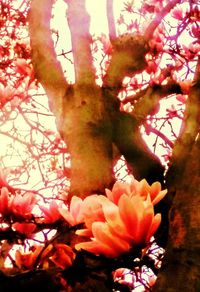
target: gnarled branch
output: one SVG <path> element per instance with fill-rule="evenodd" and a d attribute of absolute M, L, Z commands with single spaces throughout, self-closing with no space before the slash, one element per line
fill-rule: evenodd
<path fill-rule="evenodd" d="M 95 85 L 95 71 L 92 63 L 93 63 L 91 52 L 91 48 L 90 47 L 92 40 L 90 33 L 89 34 L 90 19 L 89 15 L 86 10 L 85 4 L 85 0 L 78 0 L 74 1 L 70 0 L 65 2 L 69 3 L 68 4 L 68 8 L 67 15 L 69 27 L 71 34 L 72 50 L 74 59 L 75 73 L 76 84 Z"/>
<path fill-rule="evenodd" d="M 42 85 L 46 92 L 50 100 L 50 105 L 51 109 L 56 116 L 60 116 L 62 109 L 62 99 L 66 92 L 68 85 L 65 78 L 60 64 L 57 58 L 54 47 L 50 25 L 51 15 L 53 0 L 32 0 L 31 4 L 29 16 L 29 27 L 31 44 L 32 52 L 32 60 L 35 72 L 37 78 Z"/>
<path fill-rule="evenodd" d="M 179 3 L 182 1 L 180 0 L 171 0 L 173 1 L 169 1 L 169 3 L 158 13 L 157 13 L 155 17 L 152 21 L 148 26 L 146 29 L 144 36 L 147 41 L 149 41 L 152 37 L 154 32 L 157 27 L 161 22 L 163 19 L 170 11 L 172 9 Z"/>

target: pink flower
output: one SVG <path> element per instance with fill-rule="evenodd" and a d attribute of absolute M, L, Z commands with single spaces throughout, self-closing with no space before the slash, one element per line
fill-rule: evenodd
<path fill-rule="evenodd" d="M 101 254 L 110 257 L 116 257 L 124 253 L 129 251 L 131 247 L 136 246 L 143 248 L 149 243 L 150 239 L 156 231 L 161 221 L 161 215 L 159 214 L 154 215 L 153 205 L 149 194 L 145 201 L 140 195 L 128 196 L 126 194 L 122 194 L 119 199 L 117 205 L 106 198 L 100 202 L 99 214 L 97 217 L 95 212 L 90 213 L 90 221 L 86 226 L 91 233 L 91 241 L 79 243 L 74 246 L 78 250 L 83 249 L 96 254 Z M 77 234 L 82 235 L 81 229 Z M 94 214 L 94 219 L 92 223 L 92 214 Z M 98 216 L 101 221 L 96 221 Z M 84 230 L 84 236 L 86 233 Z M 86 208 L 88 208 L 86 203 Z M 92 204 L 91 209 L 92 211 Z"/>
<path fill-rule="evenodd" d="M 191 88 L 193 84 L 192 80 L 183 80 L 185 81 L 180 81 L 179 84 L 184 95 L 185 94 L 189 94 Z"/>
<path fill-rule="evenodd" d="M 100 37 L 99 38 L 100 41 L 102 42 L 103 48 L 104 53 L 109 54 L 113 53 L 112 52 L 112 47 L 111 43 L 109 39 L 106 35 L 102 33 Z"/>
<path fill-rule="evenodd" d="M 10 204 L 9 200 L 10 200 L 8 189 L 6 187 L 2 187 L 0 197 L 0 213 L 2 216 L 6 216 L 10 214 Z"/>
<path fill-rule="evenodd" d="M 151 201 L 149 195 L 145 201 L 139 196 L 134 196 L 130 198 L 124 195 L 121 198 L 119 202 L 119 212 L 122 219 L 125 224 L 127 229 L 127 233 L 131 236 L 134 245 L 145 246 L 149 243 L 150 239 L 156 231 L 160 224 L 161 220 L 161 215 L 157 213 L 154 217 L 154 212 L 153 205 Z"/>
<path fill-rule="evenodd" d="M 13 224 L 12 227 L 17 231 L 22 234 L 27 235 L 25 236 L 30 237 L 33 232 L 35 231 L 36 227 L 37 226 L 33 223 L 19 223 L 17 222 Z"/>
<path fill-rule="evenodd" d="M 44 217 L 44 221 L 47 223 L 53 223 L 60 219 L 61 217 L 61 216 L 58 210 L 59 208 L 59 207 L 55 200 L 52 200 L 50 203 L 48 208 L 44 206 L 40 206 L 41 211 L 42 210 Z"/>
<path fill-rule="evenodd" d="M 60 243 L 54 245 L 53 254 L 50 258 L 50 259 L 54 264 L 62 269 L 66 269 L 70 267 L 72 264 L 75 257 L 75 255 L 71 247 L 67 245 Z"/>
<path fill-rule="evenodd" d="M 176 18 L 178 20 L 182 20 L 184 16 L 182 8 L 178 7 L 175 7 L 172 11 L 171 16 L 172 14 L 172 17 Z"/>
<path fill-rule="evenodd" d="M 186 95 L 181 94 L 177 94 L 176 97 L 177 100 L 184 104 L 186 103 L 187 99 Z"/>
<path fill-rule="evenodd" d="M 2 106 L 9 101 L 11 101 L 15 94 L 15 89 L 14 89 L 9 86 L 4 87 L 1 83 L 0 86 L 0 103 Z"/>
<path fill-rule="evenodd" d="M 48 263 L 47 260 L 49 255 L 52 250 L 53 247 L 51 243 L 50 246 L 49 244 L 45 250 L 44 251 L 44 247 L 42 245 L 34 246 L 30 247 L 30 250 L 27 252 L 21 251 L 20 249 L 16 251 L 15 256 L 15 260 L 17 267 L 19 267 L 21 269 L 33 269 L 34 266 L 39 256 L 40 258 L 39 264 L 42 264 L 43 267 L 48 267 Z"/>
<path fill-rule="evenodd" d="M 86 198 L 85 199 L 83 203 L 82 211 L 84 218 L 84 220 L 86 227 L 90 229 L 91 228 L 94 221 L 98 221 L 103 222 L 105 221 L 105 217 L 103 211 L 103 205 L 108 202 L 107 198 L 105 196 L 101 195 L 93 195 Z"/>
<path fill-rule="evenodd" d="M 31 76 L 33 74 L 33 70 L 32 65 L 28 63 L 26 59 L 22 58 L 18 58 L 18 60 L 17 58 L 15 62 L 14 62 L 17 68 L 16 71 L 17 72 L 21 74 Z"/>
<path fill-rule="evenodd" d="M 155 182 L 150 186 L 145 179 L 138 181 L 134 178 L 131 183 L 126 183 L 117 181 L 113 186 L 112 191 L 111 191 L 107 189 L 105 191 L 107 196 L 110 200 L 116 204 L 118 204 L 120 197 L 124 194 L 131 197 L 135 195 L 139 195 L 145 200 L 149 194 L 153 205 L 157 204 L 166 194 L 168 190 L 161 190 L 161 185 L 159 182 Z"/>
<path fill-rule="evenodd" d="M 136 189 L 136 194 L 138 194 L 145 199 L 146 199 L 149 194 L 153 205 L 157 204 L 166 194 L 167 193 L 167 189 L 163 190 L 161 190 L 161 186 L 160 182 L 155 182 L 150 186 L 146 180 L 144 179 L 139 182 L 138 183 Z"/>
<path fill-rule="evenodd" d="M 70 203 L 69 210 L 68 209 L 60 208 L 58 209 L 60 214 L 61 214 L 68 223 L 72 226 L 76 225 L 83 222 L 83 216 L 81 208 L 83 203 L 83 200 L 80 198 L 76 196 L 73 196 Z"/>
<path fill-rule="evenodd" d="M 31 212 L 37 201 L 35 195 L 35 194 L 28 192 L 24 195 L 20 195 L 18 194 L 12 199 L 11 204 L 12 213 L 16 216 L 22 217 L 25 218 L 30 217 L 32 216 Z"/>
<path fill-rule="evenodd" d="M 125 194 L 129 196 L 131 196 L 131 194 L 135 193 L 136 189 L 136 186 L 138 181 L 134 179 L 131 184 L 129 183 L 122 182 L 118 181 L 113 185 L 112 191 L 108 190 L 110 189 L 105 189 L 106 195 L 108 198 L 110 200 L 116 204 L 118 204 L 118 202 L 120 198 L 123 194 Z"/>

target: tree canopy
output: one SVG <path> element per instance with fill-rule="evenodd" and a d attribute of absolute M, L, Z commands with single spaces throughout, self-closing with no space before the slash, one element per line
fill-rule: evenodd
<path fill-rule="evenodd" d="M 199 265 L 200 260 L 199 217 L 198 213 L 200 184 L 199 139 L 200 105 L 200 13 L 198 0 L 144 1 L 97 1 L 95 9 L 91 1 L 73 0 L 1 0 L 0 7 L 0 135 L 1 140 L 0 181 L 0 278 L 2 291 L 13 291 L 14 284 L 22 291 L 39 289 L 45 291 L 182 291 L 198 292 L 200 288 Z M 95 32 L 94 23 L 99 13 L 104 25 Z"/>

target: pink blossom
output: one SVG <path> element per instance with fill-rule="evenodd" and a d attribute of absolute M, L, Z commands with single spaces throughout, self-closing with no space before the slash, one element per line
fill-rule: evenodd
<path fill-rule="evenodd" d="M 186 95 L 181 94 L 177 94 L 176 97 L 177 100 L 184 104 L 186 103 L 187 99 Z"/>
<path fill-rule="evenodd" d="M 25 218 L 30 217 L 32 216 L 31 212 L 37 201 L 35 196 L 36 195 L 30 192 L 25 193 L 27 194 L 22 195 L 18 194 L 12 199 L 11 204 L 12 213 L 16 216 L 22 217 Z"/>
<path fill-rule="evenodd" d="M 54 244 L 53 249 L 53 255 L 49 258 L 54 264 L 62 269 L 66 269 L 70 267 L 72 264 L 75 257 L 75 255 L 71 247 L 65 244 L 59 243 L 58 244 Z"/>
<path fill-rule="evenodd" d="M 180 81 L 179 84 L 183 93 L 184 94 L 188 94 L 189 93 L 191 88 L 193 84 L 193 81 L 191 80 L 183 80 L 185 81 Z"/>
<path fill-rule="evenodd" d="M 73 196 L 70 203 L 69 210 L 65 208 L 58 208 L 59 212 L 70 225 L 73 226 L 83 222 L 83 217 L 82 210 L 81 208 L 83 203 L 82 199 L 76 196 Z"/>
<path fill-rule="evenodd" d="M 22 251 L 19 249 L 16 251 L 15 256 L 15 260 L 17 267 L 25 269 L 33 269 L 34 265 L 38 258 L 39 255 L 40 257 L 39 265 L 40 264 L 42 264 L 43 267 L 48 267 L 48 257 L 53 247 L 51 243 L 50 246 L 49 244 L 45 250 L 43 246 L 44 245 L 37 245 L 31 246 L 29 251 L 27 252 Z"/>
<path fill-rule="evenodd" d="M 15 94 L 15 89 L 14 89 L 9 86 L 4 87 L 1 83 L 0 86 L 0 102 L 2 106 L 9 101 L 11 101 Z"/>
<path fill-rule="evenodd" d="M 48 208 L 44 206 L 40 206 L 41 211 L 42 210 L 44 217 L 44 221 L 47 223 L 53 223 L 60 219 L 61 217 L 59 210 L 58 212 L 59 207 L 55 200 L 52 200 L 49 205 Z"/>
<path fill-rule="evenodd" d="M 171 16 L 172 14 L 172 17 L 176 18 L 178 20 L 182 20 L 184 16 L 182 8 L 178 7 L 175 7 L 172 11 Z"/>
<path fill-rule="evenodd" d="M 193 24 L 191 28 L 192 33 L 194 37 L 199 39 L 200 37 L 200 27 L 194 24 Z"/>
<path fill-rule="evenodd" d="M 112 47 L 111 43 L 109 39 L 106 35 L 102 33 L 100 37 L 99 38 L 99 39 L 101 42 L 103 46 L 103 49 L 104 53 L 109 54 L 113 53 L 112 52 Z"/>
<path fill-rule="evenodd" d="M 153 205 L 157 204 L 166 194 L 168 190 L 161 190 L 161 185 L 159 182 L 155 182 L 150 186 L 145 179 L 138 181 L 134 178 L 131 183 L 126 183 L 117 181 L 113 186 L 112 191 L 111 191 L 107 189 L 105 191 L 108 198 L 116 204 L 118 204 L 119 199 L 124 193 L 128 196 L 140 195 L 142 198 L 146 199 L 149 193 Z"/>
<path fill-rule="evenodd" d="M 15 62 L 15 64 L 17 68 L 17 72 L 24 75 L 29 76 L 31 77 L 33 74 L 33 70 L 32 65 L 31 65 L 26 62 L 28 61 L 23 58 L 18 58 Z"/>
<path fill-rule="evenodd" d="M 97 221 L 97 217 L 95 212 L 90 213 L 90 221 L 86 226 L 91 233 L 91 241 L 79 243 L 75 245 L 76 250 L 84 249 L 96 254 L 102 254 L 111 257 L 115 257 L 129 251 L 132 246 L 137 246 L 144 247 L 149 243 L 150 239 L 156 231 L 161 221 L 161 215 L 159 214 L 154 215 L 153 205 L 148 194 L 146 201 L 139 195 L 129 196 L 126 194 L 122 194 L 118 201 L 118 206 L 107 198 L 101 201 L 99 212 L 100 221 Z M 94 214 L 94 219 L 92 223 L 92 214 Z M 78 235 L 82 234 L 79 230 Z M 92 204 L 91 209 L 92 211 Z"/>
<path fill-rule="evenodd" d="M 6 187 L 2 187 L 0 195 L 0 213 L 2 216 L 6 216 L 10 214 L 11 210 L 10 212 L 10 199 L 8 189 Z"/>
<path fill-rule="evenodd" d="M 13 224 L 12 227 L 17 231 L 22 234 L 27 235 L 25 236 L 30 237 L 33 232 L 35 231 L 36 227 L 37 226 L 33 223 L 21 223 L 17 222 Z"/>

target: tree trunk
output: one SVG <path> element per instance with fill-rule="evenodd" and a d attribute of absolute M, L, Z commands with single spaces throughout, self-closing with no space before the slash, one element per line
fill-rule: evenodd
<path fill-rule="evenodd" d="M 170 224 L 169 239 L 165 259 L 155 287 L 153 291 L 160 292 L 166 291 L 167 292 L 177 292 L 181 291 L 200 292 L 200 213 L 199 211 L 200 207 L 200 198 L 199 194 L 200 190 L 200 162 L 199 158 L 200 154 L 200 141 L 196 141 L 191 150 L 190 154 L 187 158 L 187 162 L 181 176 L 182 177 L 181 182 L 177 184 L 177 188 L 176 193 L 170 213 Z"/>
<path fill-rule="evenodd" d="M 188 96 L 182 129 L 179 137 L 174 146 L 173 153 L 166 179 L 170 198 L 173 203 L 169 215 L 169 240 L 165 260 L 154 291 L 159 292 L 163 291 L 170 292 L 188 291 L 193 292 L 200 292 L 200 214 L 199 210 L 200 206 L 200 199 L 199 195 L 200 189 L 200 135 L 199 131 L 200 119 L 200 57 L 199 59 L 195 74 L 193 85 Z M 173 198 L 174 193 L 175 197 Z"/>
<path fill-rule="evenodd" d="M 60 130 L 63 139 L 66 143 L 71 157 L 71 167 L 70 180 L 71 184 L 70 191 L 71 195 L 79 195 L 79 197 L 84 197 L 93 193 L 104 193 L 106 187 L 110 187 L 113 182 L 112 171 L 113 164 L 112 159 L 112 140 L 110 120 L 108 118 L 103 102 L 100 88 L 90 86 L 76 87 L 75 85 L 74 97 L 71 101 L 71 103 L 67 102 L 66 108 L 63 109 L 63 121 Z"/>

